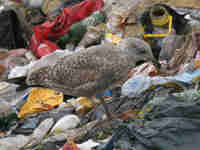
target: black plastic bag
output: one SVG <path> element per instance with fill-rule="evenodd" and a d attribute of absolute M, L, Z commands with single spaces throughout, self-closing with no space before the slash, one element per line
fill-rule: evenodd
<path fill-rule="evenodd" d="M 17 15 L 14 10 L 5 10 L 0 13 L 0 40 L 0 48 L 13 49 L 21 48 L 25 48 L 25 44 L 26 45 L 24 38 L 23 40 L 23 31 L 21 27 L 20 28 L 20 23 L 17 17 Z"/>
<path fill-rule="evenodd" d="M 117 130 L 116 130 L 114 135 L 112 139 L 102 148 L 98 148 L 101 150 L 112 150 L 115 148 L 122 150 L 189 150 L 199 150 L 200 146 L 200 141 L 199 143 L 200 135 L 200 94 L 194 91 L 188 94 L 183 93 L 183 96 L 173 96 L 158 98 L 153 100 L 151 104 L 151 112 L 146 114 L 144 120 L 126 124 L 127 123 L 121 124 Z"/>

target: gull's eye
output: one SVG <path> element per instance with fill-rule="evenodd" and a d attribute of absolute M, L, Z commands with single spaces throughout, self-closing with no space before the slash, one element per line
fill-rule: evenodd
<path fill-rule="evenodd" d="M 147 52 L 143 49 L 139 49 L 138 52 L 138 54 L 145 54 Z"/>

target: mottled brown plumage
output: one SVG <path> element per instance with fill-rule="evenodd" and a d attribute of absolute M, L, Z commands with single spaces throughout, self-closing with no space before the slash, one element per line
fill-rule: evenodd
<path fill-rule="evenodd" d="M 76 52 L 71 55 L 65 56 L 61 58 L 57 61 L 55 65 L 50 65 L 34 71 L 29 73 L 26 81 L 28 85 L 39 85 L 53 89 L 62 92 L 67 95 L 78 96 L 82 96 L 91 97 L 98 93 L 103 93 L 105 90 L 110 89 L 123 82 L 127 80 L 128 73 L 135 65 L 136 61 L 148 61 L 146 60 L 155 61 L 150 48 L 148 44 L 141 40 L 134 38 L 130 38 L 121 41 L 118 47 L 110 43 L 103 44 L 98 46 L 94 46 L 82 51 Z"/>

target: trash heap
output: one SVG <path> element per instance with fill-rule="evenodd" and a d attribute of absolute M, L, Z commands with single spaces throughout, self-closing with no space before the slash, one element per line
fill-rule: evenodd
<path fill-rule="evenodd" d="M 0 7 L 0 35 L 1 39 L 0 44 L 0 150 L 126 150 L 184 150 L 188 149 L 195 150 L 199 149 L 200 109 L 200 93 L 199 89 L 200 75 L 200 4 L 198 0 L 186 1 L 171 0 L 167 1 L 141 0 L 19 0 L 3 0 Z M 110 89 L 103 94 L 99 93 L 92 101 L 90 97 L 75 97 L 49 88 L 25 86 L 26 78 L 21 78 L 35 70 L 53 65 L 64 56 L 71 56 L 80 51 L 87 51 L 91 47 L 96 47 L 102 44 L 111 43 L 117 47 L 121 40 L 132 37 L 142 39 L 148 43 L 154 56 L 160 64 L 159 69 L 150 62 L 141 62 L 127 74 L 127 80 L 116 88 Z M 111 113 L 118 116 L 112 120 L 108 120 L 101 104 L 100 95 L 103 97 Z"/>

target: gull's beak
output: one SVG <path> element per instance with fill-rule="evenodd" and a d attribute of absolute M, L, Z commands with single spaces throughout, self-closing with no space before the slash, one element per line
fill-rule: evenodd
<path fill-rule="evenodd" d="M 161 64 L 154 58 L 151 60 L 154 66 L 158 69 L 162 68 L 161 67 Z"/>
<path fill-rule="evenodd" d="M 143 58 L 145 59 L 143 60 L 147 61 L 151 61 L 155 67 L 159 70 L 161 67 L 161 65 L 157 59 L 156 61 L 156 59 L 153 55 L 149 55 Z"/>

